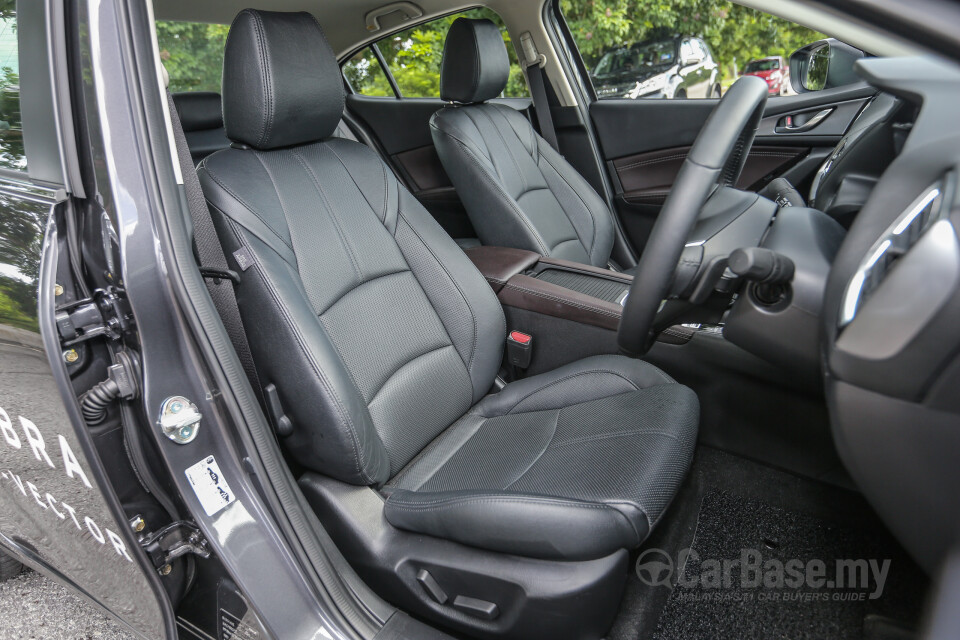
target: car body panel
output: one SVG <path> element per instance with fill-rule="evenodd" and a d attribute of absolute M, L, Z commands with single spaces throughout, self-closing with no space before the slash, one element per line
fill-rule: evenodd
<path fill-rule="evenodd" d="M 656 38 L 608 50 L 601 57 L 590 74 L 598 98 L 710 98 L 716 86 L 719 72 L 718 67 L 708 46 L 702 39 L 690 36 L 674 36 L 666 38 Z"/>
<path fill-rule="evenodd" d="M 52 568 L 60 578 L 98 602 L 145 638 L 162 637 L 164 625 L 159 608 L 124 529 L 128 526 L 116 520 L 105 499 L 105 489 L 94 472 L 63 404 L 41 333 L 37 299 L 42 292 L 54 297 L 54 284 L 42 278 L 40 247 L 48 254 L 57 248 L 45 235 L 55 233 L 55 225 L 46 223 L 54 205 L 51 192 L 0 180 L 0 382 L 0 543 L 31 565 Z M 59 350 L 53 354 L 54 363 L 62 357 Z M 56 260 L 56 256 L 47 255 L 44 260 Z"/>
<path fill-rule="evenodd" d="M 764 80 L 768 85 L 768 90 L 770 95 L 783 95 L 789 85 L 789 70 L 783 58 L 779 56 L 773 56 L 753 60 L 745 66 L 742 76 L 757 76 Z"/>

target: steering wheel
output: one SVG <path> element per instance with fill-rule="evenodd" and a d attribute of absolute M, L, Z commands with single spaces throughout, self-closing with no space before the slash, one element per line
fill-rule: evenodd
<path fill-rule="evenodd" d="M 653 343 L 651 331 L 656 315 L 668 293 L 684 247 L 704 205 L 718 186 L 733 186 L 739 177 L 756 134 L 769 91 L 766 82 L 758 77 L 744 76 L 733 84 L 710 115 L 685 160 L 653 227 L 639 262 L 623 311 L 618 331 L 618 343 L 623 350 L 635 357 L 643 356 Z"/>

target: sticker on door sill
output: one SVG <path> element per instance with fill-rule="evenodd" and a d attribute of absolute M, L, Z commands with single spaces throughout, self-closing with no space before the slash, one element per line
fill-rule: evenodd
<path fill-rule="evenodd" d="M 185 474 L 207 516 L 213 516 L 234 501 L 235 497 L 225 479 L 214 457 L 209 456 L 185 470 Z"/>

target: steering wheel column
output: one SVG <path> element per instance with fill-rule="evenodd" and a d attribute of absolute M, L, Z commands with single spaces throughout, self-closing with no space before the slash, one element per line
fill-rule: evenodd
<path fill-rule="evenodd" d="M 703 254 L 706 241 L 689 240 L 700 222 L 708 228 L 717 215 L 702 215 L 708 202 L 719 210 L 728 212 L 719 219 L 735 224 L 753 208 L 750 220 L 766 215 L 765 227 L 776 212 L 763 205 L 767 201 L 758 196 L 724 188 L 734 185 L 742 170 L 757 130 L 767 98 L 767 85 L 762 79 L 744 76 L 733 85 L 711 114 L 683 164 L 672 189 L 654 225 L 640 260 L 624 309 L 618 333 L 619 346 L 627 353 L 638 357 L 648 350 L 654 338 L 655 319 L 666 299 L 694 295 L 678 278 L 689 277 L 699 247 L 699 261 L 692 278 L 697 280 L 705 267 L 722 272 L 727 265 Z M 727 254 L 744 245 L 729 247 Z M 685 264 L 678 269 L 683 257 Z M 730 192 L 744 195 L 735 197 Z"/>

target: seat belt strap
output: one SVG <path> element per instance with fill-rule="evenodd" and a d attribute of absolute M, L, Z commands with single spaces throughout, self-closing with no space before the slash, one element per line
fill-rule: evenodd
<path fill-rule="evenodd" d="M 541 135 L 555 150 L 559 151 L 557 136 L 547 98 L 545 86 L 545 71 L 537 62 L 527 68 L 534 108 L 537 118 Z"/>
<path fill-rule="evenodd" d="M 544 58 L 538 51 L 529 32 L 525 32 L 521 37 L 521 45 L 525 58 L 528 62 L 527 75 L 534 107 L 541 135 L 554 149 L 559 152 L 558 141 L 546 90 L 546 74 L 542 65 Z"/>
<path fill-rule="evenodd" d="M 206 283 L 212 299 L 231 340 L 246 374 L 258 397 L 262 400 L 262 393 L 252 355 L 240 314 L 234 290 L 235 283 L 239 279 L 229 267 L 225 257 L 210 214 L 172 97 L 168 90 L 167 97 L 177 151 L 188 207 L 194 225 L 194 246 L 200 265 L 200 271 L 207 278 Z"/>

